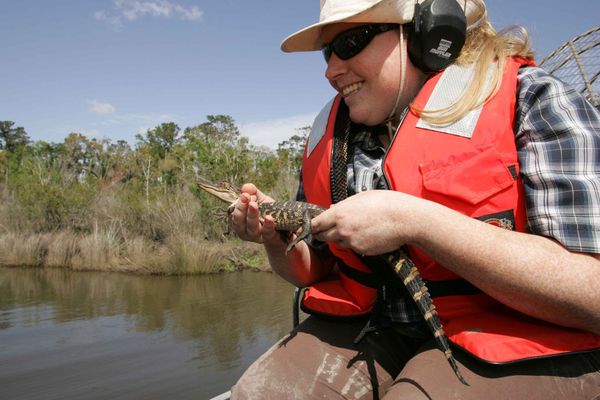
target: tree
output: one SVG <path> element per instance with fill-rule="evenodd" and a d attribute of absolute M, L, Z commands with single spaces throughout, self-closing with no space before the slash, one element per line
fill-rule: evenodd
<path fill-rule="evenodd" d="M 241 135 L 232 117 L 225 115 L 208 115 L 206 122 L 191 128 L 186 129 L 183 136 L 186 146 L 189 150 L 193 168 L 201 175 L 208 179 L 218 181 L 225 181 L 236 184 L 246 179 L 253 174 L 252 154 L 247 138 Z"/>
<path fill-rule="evenodd" d="M 278 144 L 277 155 L 286 168 L 288 173 L 295 175 L 299 173 L 301 167 L 303 154 L 308 135 L 310 131 L 310 126 L 306 126 L 295 130 L 298 134 L 295 134 L 288 139 Z"/>
<path fill-rule="evenodd" d="M 88 150 L 89 146 L 88 139 L 83 135 L 79 133 L 70 133 L 65 139 L 63 143 L 59 145 L 59 152 L 61 156 L 61 160 L 64 173 L 68 173 L 67 180 L 77 179 L 83 175 L 85 170 L 88 165 Z"/>
<path fill-rule="evenodd" d="M 9 177 L 15 169 L 17 171 L 21 164 L 23 156 L 23 152 L 30 140 L 23 127 L 14 127 L 14 122 L 10 121 L 0 121 L 0 150 L 4 150 L 0 152 L 0 168 L 3 172 L 5 185 L 8 185 Z"/>
<path fill-rule="evenodd" d="M 15 152 L 16 150 L 25 146 L 30 142 L 30 139 L 23 127 L 13 127 L 15 122 L 9 121 L 0 121 L 0 150 L 5 150 L 11 153 Z"/>
<path fill-rule="evenodd" d="M 30 156 L 25 164 L 25 172 L 36 178 L 37 183 L 41 186 L 47 185 L 51 180 L 53 173 L 59 172 L 58 162 L 59 158 L 58 145 L 53 144 L 42 141 L 35 141 L 30 147 Z"/>
<path fill-rule="evenodd" d="M 175 148 L 180 140 L 180 129 L 177 124 L 171 122 L 164 123 L 146 132 L 145 136 L 139 134 L 135 136 L 138 141 L 136 151 L 142 153 L 142 157 L 138 157 L 138 164 L 142 168 L 147 199 L 148 201 L 150 180 L 152 168 L 155 167 L 159 170 L 158 182 L 162 185 L 165 191 L 169 188 L 173 188 L 177 182 L 177 172 L 179 168 L 174 152 Z"/>
<path fill-rule="evenodd" d="M 131 150 L 127 142 L 121 140 L 114 144 L 108 139 L 97 140 L 95 138 L 87 142 L 87 161 L 86 170 L 88 174 L 100 181 L 103 186 L 111 186 L 120 181 L 130 177 L 132 171 L 128 171 L 128 156 Z"/>
<path fill-rule="evenodd" d="M 140 142 L 146 144 L 149 148 L 150 152 L 158 159 L 163 160 L 171 151 L 178 141 L 179 137 L 180 129 L 178 125 L 172 122 L 164 123 L 146 132 L 145 137 L 139 134 L 135 136 L 139 143 Z"/>
<path fill-rule="evenodd" d="M 150 151 L 150 147 L 146 144 L 142 143 L 138 143 L 138 146 L 135 153 L 136 157 L 135 157 L 138 168 L 141 173 L 141 178 L 142 178 L 146 203 L 148 206 L 150 203 L 150 187 L 153 176 L 153 158 Z"/>

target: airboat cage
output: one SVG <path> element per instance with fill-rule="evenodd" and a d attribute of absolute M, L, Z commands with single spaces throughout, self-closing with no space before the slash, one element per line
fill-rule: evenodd
<path fill-rule="evenodd" d="M 600 110 L 600 25 L 587 31 L 571 39 L 555 50 L 543 59 L 539 65 L 547 71 L 570 85 L 587 98 L 596 108 Z"/>

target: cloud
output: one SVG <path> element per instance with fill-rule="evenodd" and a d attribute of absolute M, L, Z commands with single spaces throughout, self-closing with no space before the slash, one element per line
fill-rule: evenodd
<path fill-rule="evenodd" d="M 238 125 L 241 134 L 249 138 L 250 143 L 259 146 L 266 146 L 273 149 L 277 148 L 278 144 L 288 139 L 296 133 L 296 129 L 307 126 L 311 126 L 318 112 L 313 113 L 293 116 L 284 118 L 255 122 L 241 123 Z"/>
<path fill-rule="evenodd" d="M 133 21 L 147 16 L 152 17 L 172 18 L 173 17 L 187 21 L 200 21 L 205 13 L 196 6 L 187 7 L 165 0 L 144 1 L 138 0 L 112 0 L 113 8 L 111 11 L 103 10 L 99 10 L 94 13 L 94 18 L 97 20 L 106 21 L 117 29 L 122 29 L 125 22 Z"/>
<path fill-rule="evenodd" d="M 96 100 L 92 100 L 88 102 L 89 106 L 88 110 L 98 115 L 109 115 L 115 113 L 116 110 L 115 107 L 108 103 L 101 103 Z"/>
<path fill-rule="evenodd" d="M 98 20 L 106 20 L 108 17 L 106 11 L 103 10 L 99 10 L 94 13 L 94 18 Z"/>

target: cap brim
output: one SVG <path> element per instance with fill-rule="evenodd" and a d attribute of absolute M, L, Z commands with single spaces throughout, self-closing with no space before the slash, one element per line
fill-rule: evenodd
<path fill-rule="evenodd" d="M 281 44 L 281 50 L 285 52 L 311 51 L 320 50 L 322 47 L 321 38 L 321 31 L 324 26 L 344 20 L 342 19 L 339 20 L 325 21 L 314 24 L 292 34 L 283 40 Z"/>
<path fill-rule="evenodd" d="M 414 3 L 410 2 L 406 2 L 399 4 L 394 1 L 386 1 L 385 0 L 376 3 L 361 11 L 338 15 L 336 17 L 318 22 L 296 32 L 290 35 L 281 42 L 281 50 L 285 52 L 312 51 L 320 50 L 323 45 L 321 38 L 321 34 L 323 27 L 331 24 L 340 22 L 355 23 L 391 23 L 404 24 L 412 21 L 414 12 Z M 477 24 L 485 13 L 485 3 L 481 0 L 476 1 L 469 1 L 466 11 L 467 21 L 468 25 Z"/>
<path fill-rule="evenodd" d="M 331 24 L 340 22 L 353 23 L 394 23 L 403 24 L 411 21 L 413 16 L 414 6 L 408 7 L 406 3 L 399 4 L 395 1 L 387 0 L 382 0 L 370 4 L 363 10 L 349 9 L 343 12 L 302 29 L 296 32 L 284 39 L 281 45 L 281 49 L 285 52 L 308 51 L 320 50 L 323 44 L 320 38 L 323 27 Z"/>

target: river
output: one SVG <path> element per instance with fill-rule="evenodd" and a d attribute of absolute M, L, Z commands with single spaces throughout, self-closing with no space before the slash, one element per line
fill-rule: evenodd
<path fill-rule="evenodd" d="M 119 273 L 75 272 L 58 269 L 16 269 L 0 268 L 0 399 L 166 399 L 207 399 L 226 391 L 255 359 L 291 328 L 291 302 L 293 287 L 274 274 L 262 272 L 243 272 L 203 276 L 177 277 L 138 276 Z"/>

